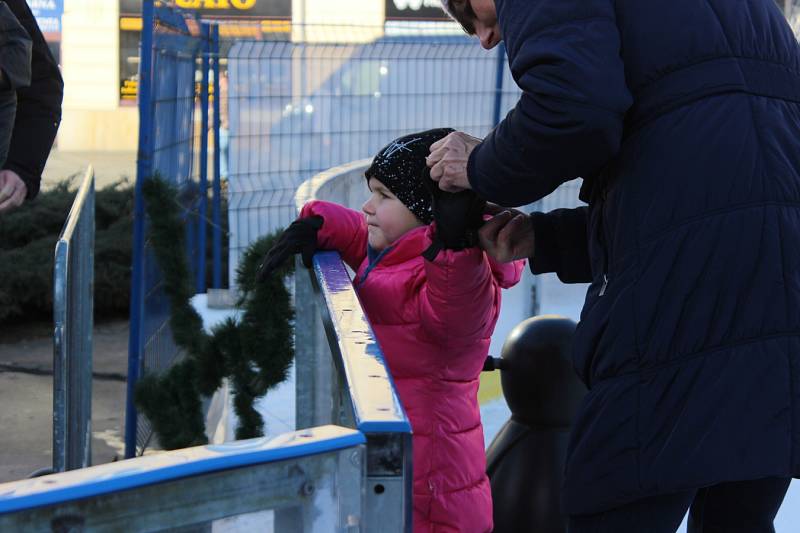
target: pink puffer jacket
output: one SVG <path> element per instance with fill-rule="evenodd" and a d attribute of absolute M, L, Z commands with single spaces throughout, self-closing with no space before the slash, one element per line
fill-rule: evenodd
<path fill-rule="evenodd" d="M 413 229 L 397 240 L 371 269 L 367 255 L 367 227 L 363 214 L 335 204 L 315 200 L 304 206 L 300 216 L 321 215 L 325 220 L 318 234 L 320 248 L 338 250 L 343 259 L 357 274 L 354 284 L 382 349 L 413 430 L 413 524 L 415 533 L 438 532 L 484 532 L 493 530 L 490 486 L 485 471 L 484 441 L 477 396 L 480 373 L 490 345 L 490 339 L 500 310 L 501 288 L 511 287 L 519 281 L 525 262 L 497 264 L 477 248 L 460 251 L 442 250 L 433 263 L 420 256 L 431 243 L 432 227 L 424 226 Z"/>

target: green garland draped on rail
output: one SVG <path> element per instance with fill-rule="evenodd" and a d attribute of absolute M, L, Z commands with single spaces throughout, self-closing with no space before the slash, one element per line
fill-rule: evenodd
<path fill-rule="evenodd" d="M 146 416 L 164 450 L 207 444 L 201 396 L 209 396 L 221 386 L 223 378 L 229 378 L 233 390 L 234 408 L 239 420 L 236 439 L 252 438 L 263 435 L 263 420 L 254 407 L 255 400 L 277 384 L 285 380 L 294 354 L 292 325 L 294 314 L 283 278 L 294 268 L 291 263 L 263 283 L 255 283 L 255 276 L 260 260 L 279 234 L 262 237 L 247 249 L 237 269 L 237 281 L 241 296 L 236 306 L 241 310 L 239 320 L 230 318 L 213 329 L 210 335 L 204 331 L 201 318 L 189 302 L 195 291 L 187 262 L 183 223 L 178 215 L 177 190 L 157 177 L 144 182 L 142 188 L 150 223 L 149 232 L 150 243 L 163 274 L 164 288 L 171 305 L 170 325 L 175 343 L 185 351 L 182 359 L 163 373 L 147 373 L 137 384 L 135 399 L 137 408 Z"/>

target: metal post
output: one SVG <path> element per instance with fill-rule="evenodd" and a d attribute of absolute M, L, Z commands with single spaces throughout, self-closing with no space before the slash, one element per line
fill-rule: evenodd
<path fill-rule="evenodd" d="M 203 41 L 202 52 L 202 71 L 200 101 L 201 110 L 200 185 L 198 228 L 196 287 L 196 293 L 206 293 L 206 261 L 207 210 L 208 192 L 208 146 L 209 124 L 209 76 L 211 45 L 210 25 L 204 22 L 201 26 L 201 37 Z"/>
<path fill-rule="evenodd" d="M 214 123 L 213 127 L 214 143 L 212 217 L 212 224 L 213 274 L 212 287 L 218 289 L 222 287 L 221 248 L 222 237 L 221 232 L 221 163 L 220 140 L 221 118 L 220 63 L 219 25 L 212 25 L 212 53 L 214 58 L 213 67 L 214 77 L 213 98 L 213 107 Z"/>
<path fill-rule="evenodd" d="M 54 329 L 53 346 L 54 350 L 53 385 L 53 471 L 62 472 L 66 470 L 66 447 L 68 423 L 68 384 L 67 371 L 68 365 L 66 348 L 68 341 L 66 326 L 66 281 L 68 273 L 69 248 L 66 244 L 59 241 L 55 249 L 54 272 L 54 298 L 53 303 Z"/>
<path fill-rule="evenodd" d="M 134 225 L 132 255 L 132 271 L 130 305 L 130 324 L 126 414 L 125 427 L 125 458 L 132 458 L 136 452 L 137 414 L 134 404 L 135 387 L 138 380 L 143 346 L 144 298 L 144 276 L 143 261 L 145 256 L 144 247 L 144 207 L 141 188 L 143 181 L 152 177 L 152 154 L 153 150 L 151 93 L 154 11 L 153 0 L 144 0 L 142 16 L 143 24 L 141 38 L 139 84 L 138 88 L 140 128 L 134 206 Z"/>
<path fill-rule="evenodd" d="M 493 121 L 493 126 L 497 126 L 500 121 L 502 98 L 503 83 L 505 63 L 505 45 L 501 42 L 497 48 L 497 61 L 496 72 L 495 95 Z"/>
<path fill-rule="evenodd" d="M 295 291 L 296 323 L 306 325 L 302 328 L 296 328 L 295 333 L 296 416 L 296 428 L 306 428 L 335 422 L 334 412 L 338 410 L 338 402 L 334 401 L 337 377 L 321 317 L 321 309 L 310 278 L 314 273 L 309 274 L 298 258 L 295 276 Z"/>

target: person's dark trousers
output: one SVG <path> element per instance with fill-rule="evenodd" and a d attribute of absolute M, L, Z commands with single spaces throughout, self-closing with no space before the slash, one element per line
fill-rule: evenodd
<path fill-rule="evenodd" d="M 790 484 L 791 479 L 769 478 L 760 480 L 724 483 L 701 489 L 648 498 L 617 508 L 591 515 L 572 515 L 568 521 L 568 533 L 675 533 L 689 509 L 688 533 L 775 533 L 773 522 Z"/>

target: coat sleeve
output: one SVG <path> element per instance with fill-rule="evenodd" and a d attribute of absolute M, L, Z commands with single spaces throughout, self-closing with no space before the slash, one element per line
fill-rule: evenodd
<path fill-rule="evenodd" d="M 499 305 L 499 286 L 495 283 L 490 264 L 483 251 L 477 247 L 457 251 L 446 249 L 441 250 L 433 261 L 425 260 L 424 265 L 426 279 L 421 291 L 420 314 L 424 329 L 431 337 L 439 339 L 446 344 L 467 343 L 490 335 L 495 322 Z M 426 234 L 428 241 L 433 236 L 430 228 Z"/>
<path fill-rule="evenodd" d="M 300 219 L 316 215 L 323 217 L 323 224 L 317 234 L 318 244 L 319 249 L 334 250 L 339 252 L 344 262 L 356 272 L 366 256 L 367 248 L 367 228 L 364 216 L 356 211 L 349 209 L 337 204 L 323 201 L 312 201 L 304 205 L 300 215 Z"/>
<path fill-rule="evenodd" d="M 588 210 L 586 206 L 573 209 L 559 209 L 546 213 L 534 212 L 531 216 L 535 239 L 535 251 L 530 263 L 531 271 L 535 274 L 555 272 L 563 283 L 573 283 L 592 282 L 592 277 L 588 246 L 587 222 Z"/>
<path fill-rule="evenodd" d="M 488 200 L 506 206 L 524 205 L 546 196 L 563 182 L 579 177 L 593 179 L 619 150 L 623 128 L 623 117 L 633 100 L 626 86 L 613 0 L 497 0 L 498 18 L 507 50 L 511 72 L 522 93 L 518 103 L 470 155 L 467 172 L 472 188 Z"/>
<path fill-rule="evenodd" d="M 27 185 L 27 199 L 37 196 L 40 187 L 41 175 L 53 144 L 61 119 L 61 106 L 63 95 L 63 81 L 58 67 L 38 26 L 32 13 L 25 0 L 5 0 L 8 6 L 28 33 L 33 42 L 31 86 L 17 90 L 18 103 L 16 117 L 7 159 L 4 168 L 15 171 Z"/>

